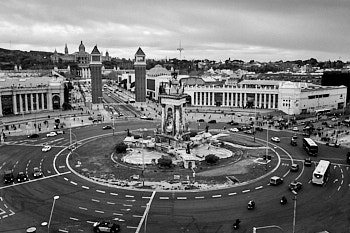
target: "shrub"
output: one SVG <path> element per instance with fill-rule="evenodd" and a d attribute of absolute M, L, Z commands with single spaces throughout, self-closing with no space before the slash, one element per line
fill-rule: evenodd
<path fill-rule="evenodd" d="M 127 148 L 129 147 L 124 143 L 122 142 L 118 144 L 115 146 L 115 148 L 117 153 L 125 153 Z"/>
<path fill-rule="evenodd" d="M 218 162 L 219 158 L 218 156 L 217 158 L 217 156 L 213 154 L 210 154 L 206 156 L 205 159 L 206 163 L 210 164 L 214 164 Z"/>
<path fill-rule="evenodd" d="M 172 159 L 168 157 L 161 157 L 163 158 L 159 158 L 158 161 L 158 165 L 161 167 L 166 167 L 170 168 L 172 165 Z"/>

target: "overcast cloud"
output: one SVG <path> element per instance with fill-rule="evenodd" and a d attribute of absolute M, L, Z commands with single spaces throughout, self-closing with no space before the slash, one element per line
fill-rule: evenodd
<path fill-rule="evenodd" d="M 178 46 L 181 39 L 183 49 L 181 58 L 192 59 L 210 59 L 221 60 L 232 59 L 268 61 L 306 59 L 313 57 L 320 61 L 340 59 L 344 61 L 350 61 L 350 0 L 199 0 L 8 0 L 0 2 L 0 47 L 8 49 L 52 51 L 64 52 L 64 47 L 67 42 L 70 53 L 77 52 L 81 39 L 89 53 L 97 43 L 99 50 L 105 52 L 107 49 L 112 57 L 133 58 L 138 46 L 142 48 L 148 58 L 179 58 Z"/>

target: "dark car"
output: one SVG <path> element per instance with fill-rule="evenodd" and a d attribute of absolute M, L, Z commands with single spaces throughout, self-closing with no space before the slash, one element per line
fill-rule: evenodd
<path fill-rule="evenodd" d="M 308 167 L 311 167 L 312 166 L 312 162 L 310 158 L 305 158 L 304 161 L 304 165 Z"/>
<path fill-rule="evenodd" d="M 28 181 L 28 179 L 27 175 L 23 172 L 19 172 L 17 176 L 17 182 L 19 183 L 23 182 Z"/>
<path fill-rule="evenodd" d="M 293 146 L 297 146 L 297 141 L 296 140 L 292 138 L 291 141 L 291 145 Z"/>
<path fill-rule="evenodd" d="M 211 120 L 207 122 L 211 124 L 216 123 L 216 120 Z"/>
<path fill-rule="evenodd" d="M 107 125 L 102 128 L 103 130 L 112 129 L 112 126 L 111 125 Z"/>
<path fill-rule="evenodd" d="M 227 123 L 228 124 L 229 124 L 233 126 L 234 125 L 239 125 L 239 123 L 232 120 Z"/>
<path fill-rule="evenodd" d="M 8 170 L 4 172 L 4 182 L 5 184 L 12 183 L 14 180 L 14 176 L 12 170 Z"/>
<path fill-rule="evenodd" d="M 99 222 L 95 222 L 93 225 L 93 230 L 96 232 L 108 232 L 115 233 L 120 231 L 120 225 L 109 221 L 103 221 Z"/>
<path fill-rule="evenodd" d="M 39 138 L 39 134 L 32 134 L 30 135 L 26 136 L 29 138 Z"/>
<path fill-rule="evenodd" d="M 263 131 L 263 128 L 261 127 L 256 127 L 256 129 L 255 127 L 256 131 Z"/>
<path fill-rule="evenodd" d="M 295 172 L 297 172 L 299 169 L 299 165 L 297 164 L 292 164 L 290 168 L 290 171 Z"/>
<path fill-rule="evenodd" d="M 205 122 L 205 120 L 204 119 L 201 119 L 197 120 L 197 122 Z"/>
<path fill-rule="evenodd" d="M 302 187 L 302 183 L 298 181 L 293 181 L 293 182 L 289 184 L 289 190 L 294 191 L 299 191 Z"/>

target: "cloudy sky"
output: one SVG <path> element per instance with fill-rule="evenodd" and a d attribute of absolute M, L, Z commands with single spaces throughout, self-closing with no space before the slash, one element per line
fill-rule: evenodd
<path fill-rule="evenodd" d="M 8 49 L 52 51 L 64 52 L 66 42 L 70 53 L 77 52 L 81 39 L 89 53 L 97 43 L 99 50 L 105 52 L 107 49 L 112 57 L 132 58 L 140 46 L 148 58 L 180 58 L 178 49 L 180 41 L 183 48 L 182 58 L 189 59 L 204 59 L 225 60 L 229 58 L 233 59 L 266 61 L 306 59 L 313 57 L 320 61 L 329 60 L 337 60 L 350 61 L 350 0 L 345 0 L 8 0 L 0 2 L 0 47 Z"/>

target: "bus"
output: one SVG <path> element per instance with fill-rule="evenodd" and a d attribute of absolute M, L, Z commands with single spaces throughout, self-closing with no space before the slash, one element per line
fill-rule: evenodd
<path fill-rule="evenodd" d="M 331 163 L 329 161 L 325 160 L 320 160 L 313 173 L 312 178 L 312 183 L 314 184 L 323 185 L 326 181 L 327 178 L 329 174 L 330 168 Z"/>
<path fill-rule="evenodd" d="M 324 115 L 329 113 L 332 111 L 329 109 L 319 109 L 315 111 L 316 115 Z"/>
<path fill-rule="evenodd" d="M 309 155 L 313 156 L 317 156 L 318 152 L 318 145 L 310 138 L 304 138 L 303 141 L 303 147 Z"/>

